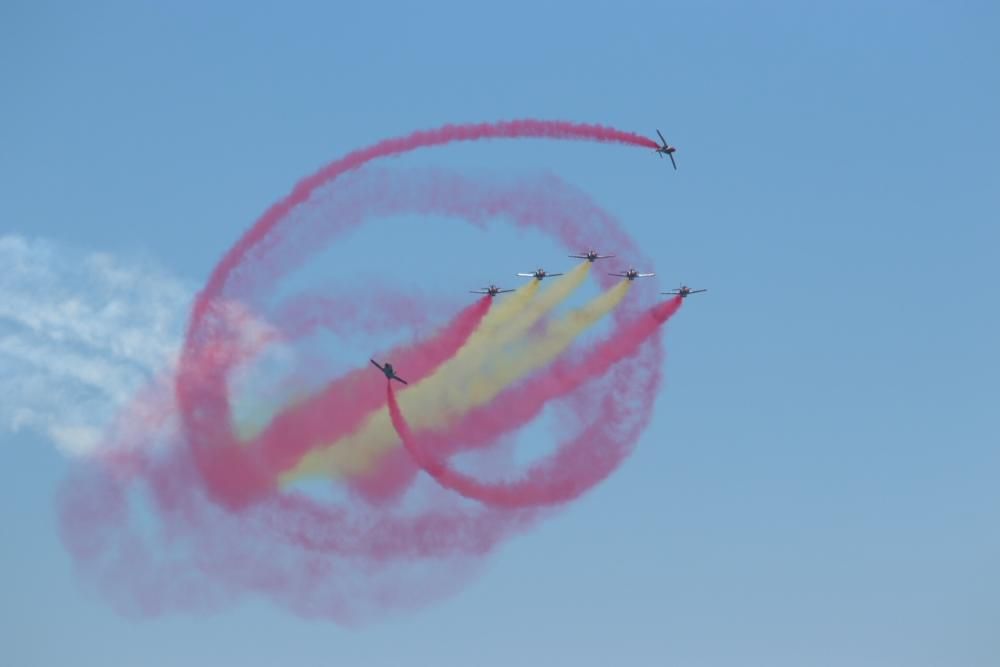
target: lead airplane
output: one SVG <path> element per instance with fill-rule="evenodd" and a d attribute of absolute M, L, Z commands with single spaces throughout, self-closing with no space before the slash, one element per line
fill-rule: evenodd
<path fill-rule="evenodd" d="M 481 290 L 476 290 L 470 291 L 470 293 L 479 294 L 487 294 L 491 297 L 495 297 L 497 295 L 501 293 L 513 292 L 513 289 L 504 289 L 500 288 L 493 284 L 490 285 L 490 286 L 479 289 Z"/>
<path fill-rule="evenodd" d="M 521 277 L 531 277 L 537 280 L 541 281 L 546 277 L 551 277 L 564 275 L 561 273 L 548 273 L 542 268 L 538 268 L 535 272 L 531 273 L 518 273 L 517 275 Z"/>
<path fill-rule="evenodd" d="M 662 294 L 672 295 L 676 296 L 680 296 L 682 299 L 685 298 L 691 294 L 699 293 L 708 291 L 705 289 L 699 289 L 693 290 L 685 285 L 681 285 L 679 288 L 666 292 L 662 292 Z"/>
<path fill-rule="evenodd" d="M 571 255 L 568 257 L 574 258 L 585 259 L 592 263 L 597 259 L 612 258 L 616 255 L 601 255 L 595 250 L 592 249 L 581 255 Z"/>
<path fill-rule="evenodd" d="M 627 280 L 631 281 L 638 277 L 651 277 L 655 275 L 655 273 L 641 273 L 634 269 L 635 268 L 630 268 L 629 270 L 623 273 L 609 273 L 609 275 L 626 278 Z"/>
<path fill-rule="evenodd" d="M 383 365 L 378 364 L 375 360 L 370 360 L 372 364 L 382 372 L 390 382 L 392 380 L 397 380 L 405 385 L 408 384 L 405 380 L 396 375 L 393 366 L 387 362 Z"/>
<path fill-rule="evenodd" d="M 670 146 L 665 139 L 660 131 L 657 128 L 657 132 L 663 144 L 657 148 L 656 153 L 662 158 L 664 154 L 669 157 L 675 170 L 677 169 L 677 165 L 673 153 L 677 151 L 676 147 Z"/>

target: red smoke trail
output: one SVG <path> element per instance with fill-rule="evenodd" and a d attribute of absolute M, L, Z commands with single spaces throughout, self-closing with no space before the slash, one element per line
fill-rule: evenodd
<path fill-rule="evenodd" d="M 616 363 L 633 354 L 668 319 L 678 310 L 682 302 L 679 296 L 658 305 L 637 319 L 614 332 L 613 337 L 590 350 L 577 363 L 563 362 L 541 371 L 542 375 L 508 390 L 493 402 L 466 415 L 445 433 L 437 433 L 429 438 L 413 434 L 400 410 L 391 383 L 387 388 L 387 399 L 393 425 L 407 450 L 421 468 L 443 486 L 469 498 L 491 505 L 514 508 L 563 503 L 576 497 L 601 480 L 615 468 L 621 459 L 613 453 L 622 452 L 612 427 L 619 422 L 620 405 L 612 401 L 602 402 L 594 428 L 587 430 L 546 460 L 536 465 L 518 482 L 484 483 L 454 469 L 431 452 L 455 452 L 459 447 L 481 444 L 522 426 L 538 415 L 548 402 L 574 390 L 583 383 L 603 375 Z M 616 391 L 632 391 L 631 386 L 617 387 Z M 594 450 L 604 452 L 604 456 L 592 456 Z"/>
<path fill-rule="evenodd" d="M 226 378 L 232 359 L 225 354 L 219 358 L 202 358 L 198 364 L 199 379 L 195 382 L 182 374 L 177 384 L 180 400 L 199 405 L 199 426 L 210 429 L 212 447 L 194 447 L 194 455 L 210 486 L 219 493 L 219 499 L 231 507 L 238 508 L 275 489 L 277 475 L 293 466 L 316 444 L 331 442 L 355 430 L 371 412 L 381 407 L 383 399 L 376 374 L 368 367 L 353 371 L 329 384 L 306 400 L 287 409 L 279 415 L 252 441 L 244 443 L 237 438 L 232 428 Z M 430 374 L 460 349 L 489 310 L 492 299 L 483 297 L 464 309 L 434 337 L 411 346 L 398 348 L 389 353 L 389 358 L 415 382 Z M 289 334 L 294 337 L 305 332 L 296 326 Z"/>
<path fill-rule="evenodd" d="M 591 202 L 585 202 L 553 176 L 527 186 L 485 187 L 473 180 L 446 172 L 430 171 L 401 178 L 391 172 L 372 172 L 352 175 L 339 183 L 348 185 L 333 194 L 333 209 L 318 209 L 316 202 L 310 202 L 310 210 L 323 210 L 323 216 L 302 240 L 310 250 L 324 241 L 327 234 L 340 232 L 372 215 L 389 215 L 401 212 L 449 215 L 480 225 L 493 218 L 504 215 L 512 217 L 517 225 L 535 227 L 557 234 L 571 247 L 603 241 L 629 255 L 639 255 L 629 238 L 617 228 L 613 220 Z M 220 501 L 237 508 L 273 489 L 275 476 L 298 459 L 313 444 L 324 441 L 320 438 L 274 440 L 269 458 L 282 468 L 269 471 L 263 461 L 250 459 L 233 433 L 226 396 L 228 374 L 233 365 L 225 353 L 241 330 L 226 318 L 226 296 L 219 295 L 198 321 L 193 314 L 178 373 L 176 393 L 186 434 L 206 481 Z M 292 230 L 285 224 L 262 245 L 264 254 L 249 258 L 234 271 L 237 292 L 261 274 L 258 286 L 272 286 L 280 277 Z M 614 316 L 624 316 L 630 308 L 626 303 Z M 307 423 L 297 427 L 299 436 L 305 436 Z M 606 276 L 598 276 L 599 282 L 609 282 Z M 288 448 L 288 457 L 279 451 Z M 207 287 L 201 298 L 210 293 Z"/>
<path fill-rule="evenodd" d="M 412 516 L 382 511 L 376 513 L 328 507 L 299 494 L 276 495 L 242 512 L 226 512 L 204 495 L 197 470 L 181 458 L 148 467 L 139 477 L 121 477 L 101 465 L 81 464 L 59 493 L 60 533 L 72 556 L 122 614 L 146 616 L 179 610 L 212 610 L 238 599 L 248 592 L 262 594 L 307 617 L 324 616 L 343 622 L 356 622 L 384 610 L 418 606 L 464 585 L 477 561 L 502 540 L 534 523 L 533 514 L 460 509 L 437 503 Z M 155 534 L 145 530 L 133 505 L 137 496 L 151 498 L 158 522 Z M 448 565 L 435 573 L 424 568 L 402 582 L 398 570 L 402 564 L 443 558 Z"/>
<path fill-rule="evenodd" d="M 584 140 L 623 144 L 655 149 L 659 144 L 638 134 L 599 125 L 526 119 L 491 123 L 448 125 L 433 130 L 417 131 L 407 136 L 387 139 L 368 147 L 350 153 L 299 182 L 288 196 L 270 207 L 230 250 L 219 263 L 195 303 L 189 333 L 194 330 L 211 302 L 223 289 L 231 273 L 242 261 L 247 252 L 258 243 L 299 204 L 304 203 L 317 188 L 334 180 L 344 173 L 379 158 L 397 155 L 423 148 L 443 145 L 455 142 L 491 139 L 537 138 L 567 140 Z"/>
<path fill-rule="evenodd" d="M 220 498 L 237 505 L 248 501 L 248 496 L 234 480 L 243 479 L 257 493 L 269 483 L 229 445 L 232 425 L 204 418 L 205 412 L 216 413 L 226 407 L 213 390 L 198 392 L 198 398 L 182 388 L 203 375 L 205 365 L 214 355 L 215 322 L 205 321 L 206 316 L 215 316 L 213 304 L 221 297 L 231 275 L 240 265 L 249 251 L 265 239 L 296 206 L 305 202 L 317 188 L 375 159 L 454 142 L 498 138 L 527 138 L 570 139 L 620 143 L 656 149 L 657 143 L 640 135 L 598 125 L 578 124 L 560 121 L 518 120 L 505 122 L 445 126 L 434 130 L 415 132 L 405 137 L 389 139 L 348 154 L 298 183 L 290 194 L 272 206 L 230 250 L 216 267 L 194 304 L 179 371 L 178 402 L 182 409 L 189 437 L 196 446 L 207 441 L 220 443 L 198 458 L 208 482 L 217 481 Z"/>
<path fill-rule="evenodd" d="M 185 432 L 174 432 L 174 446 L 149 452 L 139 429 L 129 428 L 125 437 L 141 439 L 128 466 L 84 465 L 67 481 L 60 498 L 61 534 L 80 569 L 121 609 L 144 614 L 217 606 L 250 595 L 261 595 L 300 614 L 349 622 L 388 609 L 408 609 L 454 592 L 466 582 L 479 557 L 508 537 L 530 526 L 544 512 L 469 505 L 457 494 L 442 493 L 426 478 L 417 479 L 395 504 L 368 505 L 355 495 L 322 499 L 298 492 L 269 493 L 237 511 L 230 511 L 195 463 L 194 452 L 234 440 L 226 396 L 218 391 L 242 354 L 240 322 L 224 314 L 228 303 L 244 304 L 280 326 L 279 341 L 294 340 L 298 328 L 329 327 L 325 317 L 284 320 L 275 287 L 286 272 L 298 267 L 302 255 L 326 246 L 334 236 L 374 216 L 412 212 L 444 215 L 484 228 L 497 219 L 546 233 L 576 252 L 590 244 L 641 260 L 642 253 L 618 222 L 586 196 L 553 176 L 506 185 L 437 172 L 426 178 L 411 171 L 403 178 L 379 175 L 373 188 L 367 188 L 369 168 L 318 192 L 315 176 L 307 206 L 291 205 L 258 234 L 257 241 L 227 255 L 236 258 L 202 294 L 190 327 L 175 389 Z M 655 335 L 601 378 L 585 384 L 565 399 L 574 413 L 563 415 L 571 427 L 583 426 L 588 442 L 569 446 L 582 453 L 580 460 L 606 458 L 608 471 L 630 451 L 650 415 L 659 377 L 662 345 Z M 611 316 L 619 327 L 628 320 L 649 285 L 642 285 Z M 410 326 L 409 313 L 388 312 L 381 323 L 394 328 Z M 262 471 L 259 458 L 249 458 L 248 475 Z M 609 423 L 592 420 L 598 414 L 611 417 Z M 274 483 L 262 474 L 264 488 Z M 597 276 L 605 287 L 611 280 Z"/>
<path fill-rule="evenodd" d="M 270 424 L 254 445 L 260 447 L 263 466 L 272 474 L 281 473 L 298 463 L 302 456 L 315 444 L 332 442 L 355 430 L 369 414 L 384 405 L 377 377 L 369 367 L 352 372 L 331 383 L 308 400 L 285 411 Z M 461 348 L 489 310 L 493 299 L 483 297 L 465 309 L 435 337 L 416 345 L 395 349 L 386 356 L 397 368 L 405 368 L 408 382 L 416 383 L 426 377 Z"/>

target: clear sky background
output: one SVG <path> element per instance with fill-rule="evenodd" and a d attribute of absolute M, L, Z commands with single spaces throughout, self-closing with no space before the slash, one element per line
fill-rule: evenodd
<path fill-rule="evenodd" d="M 419 3 L 166 3 L 142 2 L 49 3 L 14 0 L 0 5 L 0 234 L 156 265 L 188 289 L 196 289 L 234 239 L 300 178 L 344 152 L 382 138 L 451 122 L 535 117 L 606 123 L 651 135 L 658 126 L 678 148 L 679 171 L 639 149 L 531 142 L 454 147 L 422 153 L 413 163 L 556 172 L 615 213 L 654 261 L 663 289 L 685 281 L 711 290 L 689 301 L 667 329 L 666 379 L 653 420 L 634 454 L 612 478 L 536 530 L 504 545 L 463 592 L 422 609 L 356 630 L 297 617 L 263 600 L 249 600 L 213 614 L 176 614 L 140 621 L 122 618 L 76 577 L 56 532 L 54 496 L 68 460 L 38 429 L 1 427 L 0 665 L 576 665 L 985 667 L 1000 664 L 1000 383 L 998 292 L 1000 285 L 1000 6 L 993 2 Z M 475 244 L 427 235 L 413 247 L 450 275 L 435 288 L 464 290 L 517 271 L 567 262 L 515 243 Z M 353 259 L 359 271 L 383 268 L 386 258 L 375 253 Z M 416 261 L 385 268 L 390 279 L 404 280 Z M 5 403 L 15 400 L 13 375 L 7 375 Z"/>

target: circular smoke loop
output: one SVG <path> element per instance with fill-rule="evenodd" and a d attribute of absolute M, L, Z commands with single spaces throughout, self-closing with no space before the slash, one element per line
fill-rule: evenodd
<path fill-rule="evenodd" d="M 452 171 L 359 169 L 374 159 L 452 141 L 528 137 L 601 141 L 655 147 L 648 139 L 600 126 L 540 121 L 454 126 L 385 141 L 346 156 L 300 182 L 289 196 L 272 206 L 224 257 L 195 301 L 171 396 L 159 385 L 138 394 L 106 437 L 123 441 L 102 459 L 79 465 L 60 490 L 60 532 L 82 574 L 124 613 L 147 615 L 179 610 L 216 608 L 248 595 L 261 595 L 299 614 L 358 624 L 390 612 L 416 608 L 461 589 L 492 549 L 606 478 L 628 456 L 649 419 L 659 379 L 663 348 L 655 332 L 679 308 L 680 300 L 652 305 L 648 294 L 632 292 L 611 310 L 612 333 L 587 348 L 553 348 L 554 360 L 539 354 L 539 365 L 484 394 L 490 399 L 431 424 L 409 425 L 405 402 L 462 355 L 502 309 L 485 297 L 440 323 L 435 333 L 386 353 L 412 384 L 398 394 L 386 393 L 385 378 L 366 366 L 336 377 L 317 378 L 316 367 L 302 369 L 301 384 L 317 388 L 304 398 L 290 390 L 283 407 L 255 434 L 241 437 L 233 416 L 231 385 L 240 366 L 276 347 L 292 348 L 317 331 L 340 332 L 346 321 L 366 335 L 412 325 L 414 309 L 398 308 L 402 294 L 329 295 L 281 294 L 282 280 L 358 225 L 391 215 L 447 216 L 487 230 L 501 223 L 541 231 L 572 252 L 597 244 L 642 261 L 641 253 L 617 221 L 580 191 L 552 176 L 505 181 L 469 177 Z M 510 468 L 506 439 L 556 401 L 569 423 L 550 457 L 523 472 Z M 325 499 L 289 484 L 308 461 L 326 456 L 340 465 L 323 468 L 339 491 Z M 447 463 L 451 455 L 469 450 L 498 452 L 493 461 L 508 474 L 499 482 L 487 456 L 461 474 Z M 381 411 L 390 430 L 366 436 Z M 168 447 L 135 446 L 142 438 L 166 440 Z M 608 276 L 596 277 L 607 294 L 615 289 Z M 527 335 L 518 350 L 542 344 Z M 180 420 L 168 419 L 175 405 Z"/>

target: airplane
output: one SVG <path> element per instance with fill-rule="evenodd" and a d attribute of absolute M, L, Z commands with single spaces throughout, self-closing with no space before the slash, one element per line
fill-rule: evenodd
<path fill-rule="evenodd" d="M 370 360 L 373 365 L 383 372 L 383 373 L 389 381 L 396 380 L 404 384 L 408 384 L 405 380 L 396 375 L 393 367 L 390 363 L 386 362 L 384 366 L 380 365 L 374 360 Z"/>
<path fill-rule="evenodd" d="M 612 258 L 616 255 L 600 255 L 596 250 L 590 249 L 585 254 L 577 255 L 570 255 L 571 258 L 586 259 L 592 263 L 597 259 Z"/>
<path fill-rule="evenodd" d="M 667 155 L 670 159 L 675 170 L 677 169 L 676 161 L 673 155 L 677 147 L 669 146 L 667 142 L 660 131 L 657 129 L 657 133 L 662 141 L 662 145 L 655 150 L 662 160 L 663 155 Z"/>
<path fill-rule="evenodd" d="M 708 289 L 701 289 L 693 290 L 685 285 L 681 285 L 680 287 L 674 290 L 667 292 L 661 292 L 664 294 L 679 296 L 683 299 L 687 297 L 688 295 L 697 293 L 706 292 Z"/>
<path fill-rule="evenodd" d="M 650 277 L 655 275 L 655 273 L 640 273 L 633 268 L 630 268 L 629 270 L 623 273 L 609 273 L 609 275 L 627 278 L 630 282 L 631 281 L 638 277 Z"/>
<path fill-rule="evenodd" d="M 546 277 L 551 277 L 564 275 L 561 273 L 547 273 L 543 268 L 539 268 L 533 273 L 519 273 L 516 275 L 523 277 L 531 277 L 537 280 L 541 281 Z"/>
<path fill-rule="evenodd" d="M 502 289 L 492 284 L 488 287 L 486 287 L 479 289 L 481 290 L 470 291 L 470 293 L 481 294 L 487 294 L 491 297 L 493 297 L 500 293 L 505 293 L 515 291 L 512 289 Z"/>

